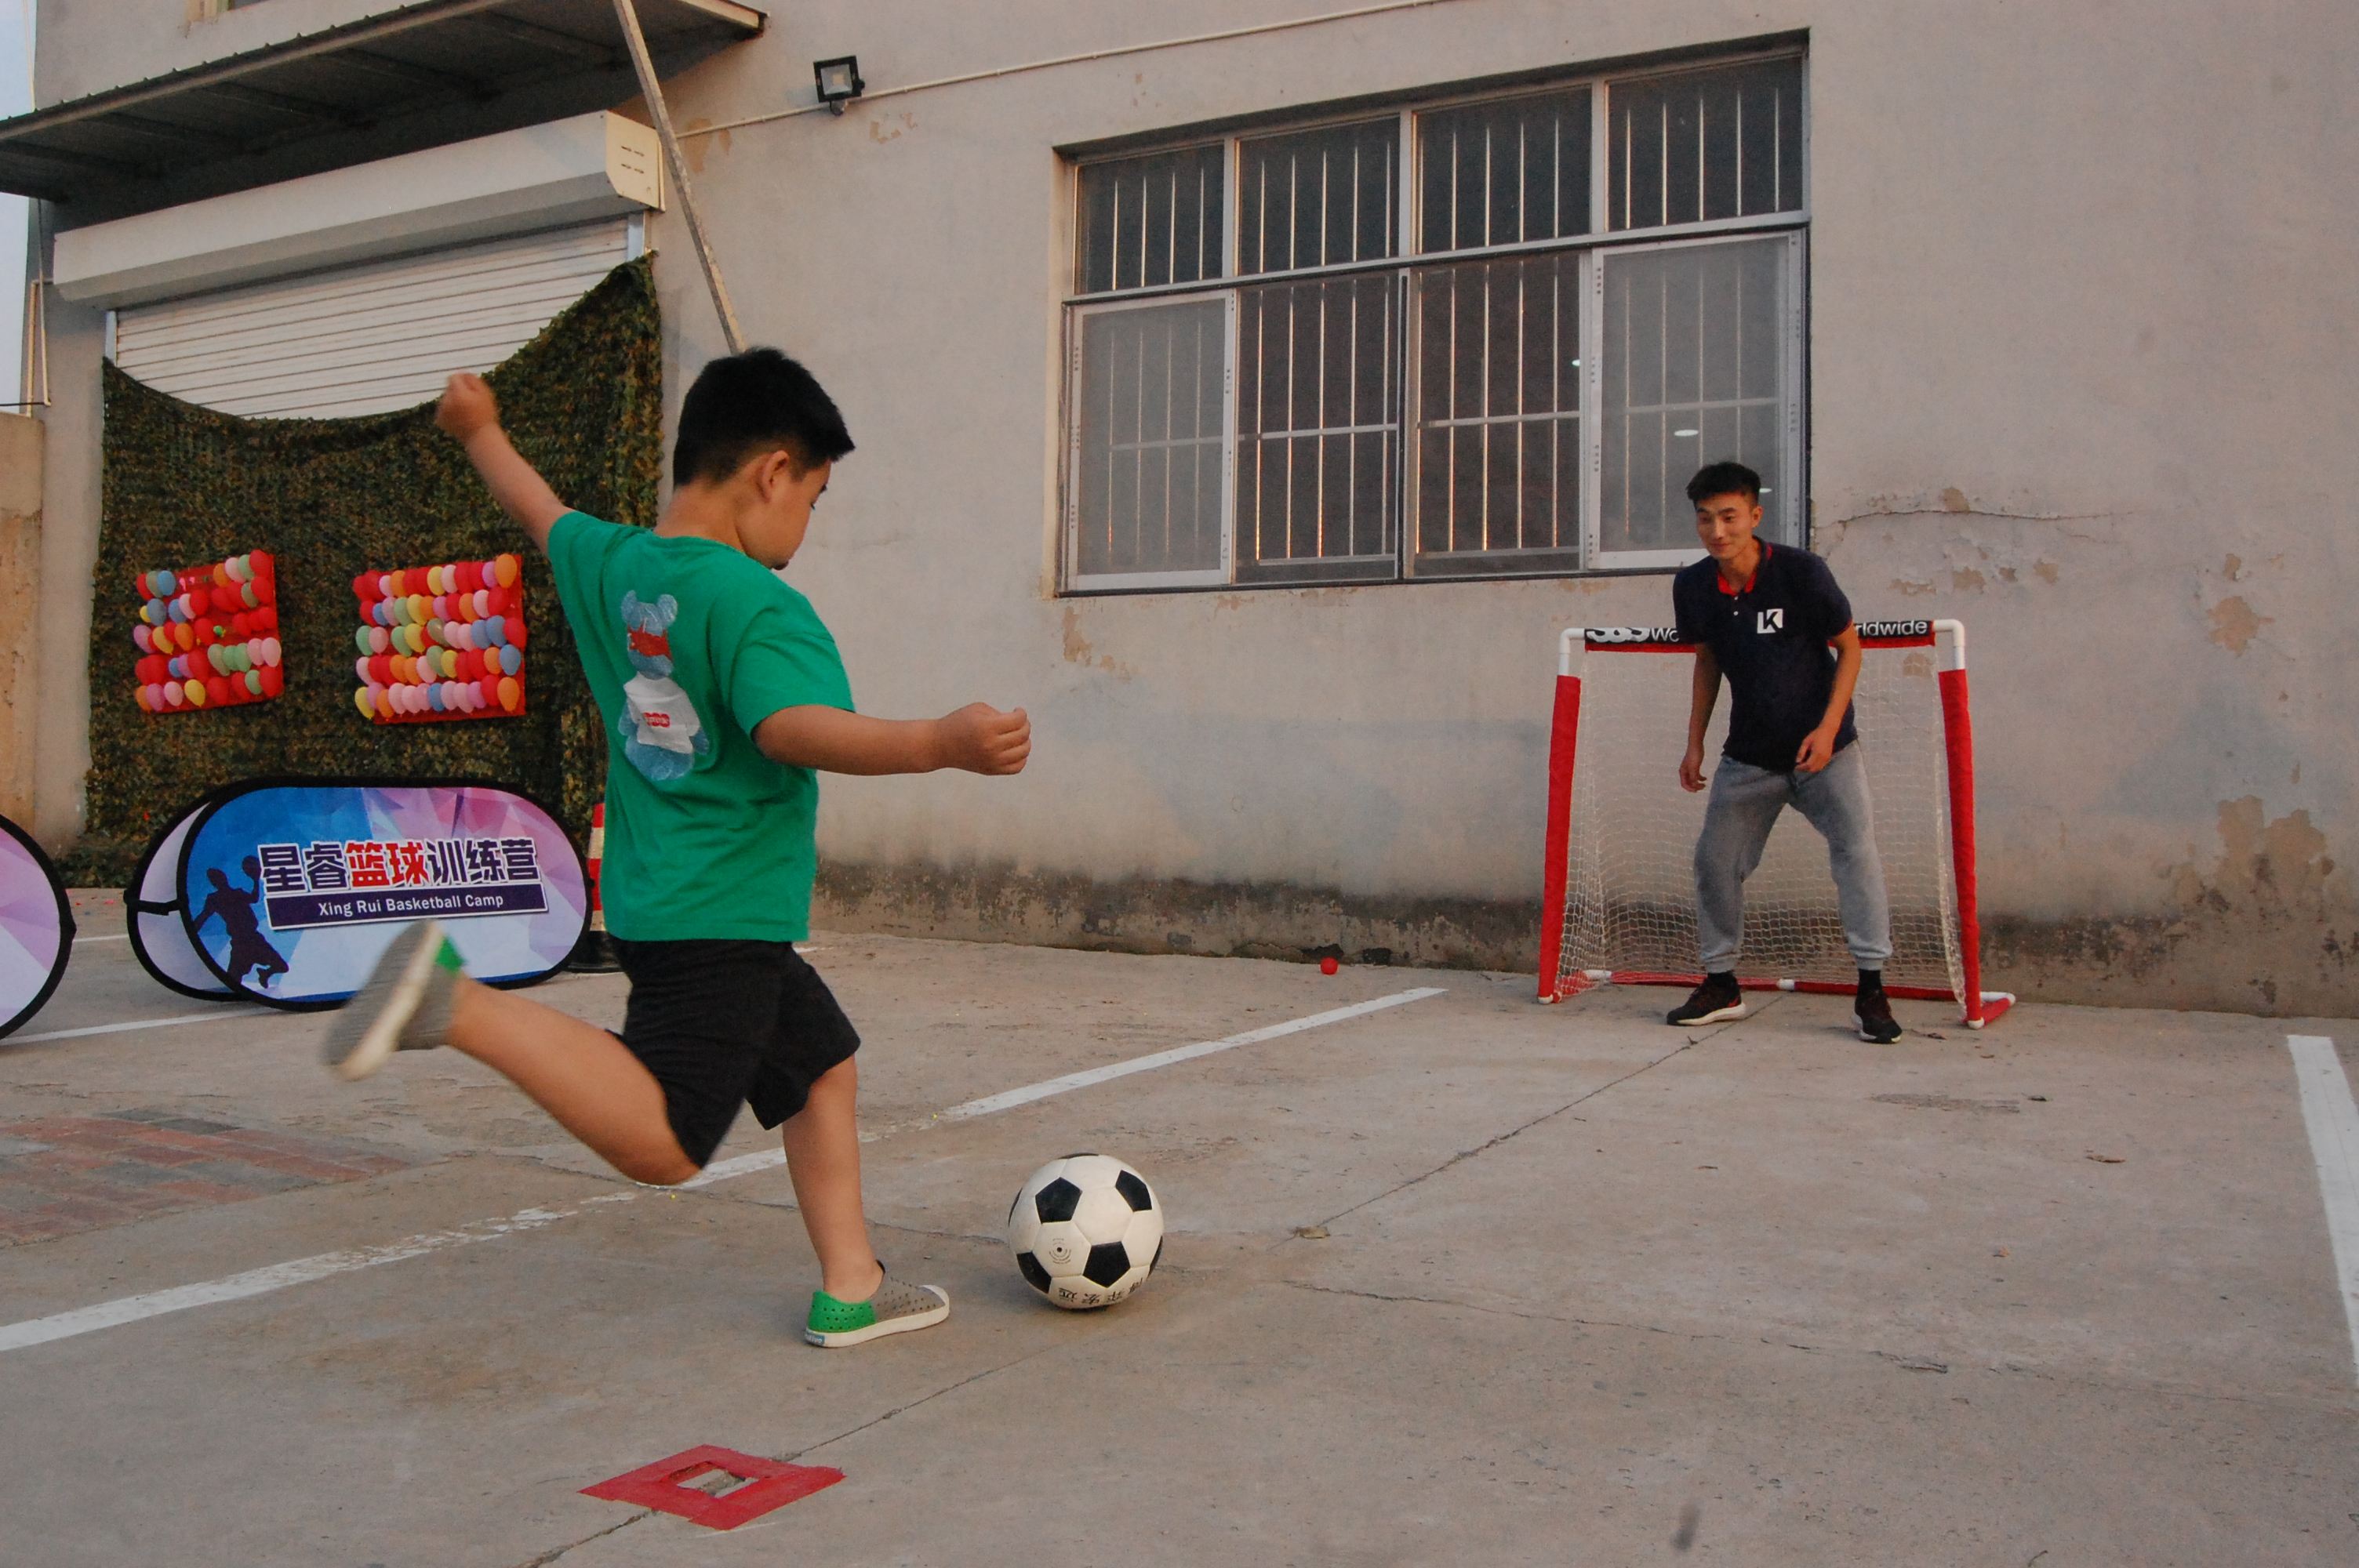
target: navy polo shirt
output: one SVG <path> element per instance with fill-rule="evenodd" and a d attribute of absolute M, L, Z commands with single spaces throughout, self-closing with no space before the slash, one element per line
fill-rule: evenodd
<path fill-rule="evenodd" d="M 1723 755 L 1776 773 L 1792 771 L 1804 739 L 1821 722 L 1832 692 L 1837 656 L 1828 643 L 1852 624 L 1852 609 L 1825 562 L 1804 549 L 1764 544 L 1755 575 L 1742 589 L 1731 587 L 1709 557 L 1679 571 L 1672 588 L 1680 639 L 1710 647 L 1731 689 L 1730 724 Z M 1834 743 L 1838 752 L 1856 739 L 1853 712 L 1847 708 Z"/>

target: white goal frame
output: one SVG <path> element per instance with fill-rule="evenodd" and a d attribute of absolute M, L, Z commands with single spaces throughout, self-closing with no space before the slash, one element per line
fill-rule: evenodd
<path fill-rule="evenodd" d="M 1864 622 L 1858 626 L 1863 648 L 1871 659 L 1888 650 L 1930 649 L 1939 699 L 1946 792 L 1947 863 L 1937 874 L 1949 885 L 1939 888 L 1952 986 L 1886 985 L 1887 993 L 1903 999 L 1955 1000 L 1966 1027 L 1979 1029 L 2006 1011 L 2015 1001 L 2013 994 L 1982 989 L 1975 828 L 1973 754 L 1963 625 L 1956 620 Z M 1538 968 L 1538 1000 L 1553 1004 L 1603 983 L 1691 987 L 1702 979 L 1700 973 L 1601 967 L 1571 968 L 1566 951 L 1575 848 L 1574 790 L 1582 715 L 1584 662 L 1587 658 L 1693 654 L 1698 645 L 1680 641 L 1674 628 L 1571 627 L 1561 633 L 1549 752 L 1544 887 Z M 1745 989 L 1850 994 L 1856 982 L 1739 973 Z M 1665 758 L 1663 789 L 1677 790 Z"/>

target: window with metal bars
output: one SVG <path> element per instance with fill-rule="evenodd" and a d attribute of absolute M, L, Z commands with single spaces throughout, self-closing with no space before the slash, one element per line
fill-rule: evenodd
<path fill-rule="evenodd" d="M 1733 457 L 1764 474 L 1765 535 L 1802 541 L 1801 280 L 1806 226 L 1802 59 L 1791 54 L 1569 81 L 1544 90 L 1492 94 L 1082 163 L 1076 180 L 1074 293 L 1069 299 L 1065 587 L 1073 591 L 1538 575 L 1670 568 L 1698 556 L 1684 482 L 1704 462 Z"/>

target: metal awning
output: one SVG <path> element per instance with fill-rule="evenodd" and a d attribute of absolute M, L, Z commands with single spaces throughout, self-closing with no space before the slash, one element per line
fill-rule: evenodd
<path fill-rule="evenodd" d="M 373 16 L 0 122 L 0 189 L 67 203 L 71 224 L 193 200 L 624 103 L 638 91 L 612 0 L 416 0 Z M 659 74 L 671 73 L 764 29 L 765 13 L 732 0 L 636 0 L 636 11 Z"/>

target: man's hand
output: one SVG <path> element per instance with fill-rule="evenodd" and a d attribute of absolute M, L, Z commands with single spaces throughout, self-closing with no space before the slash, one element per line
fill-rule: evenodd
<path fill-rule="evenodd" d="M 497 425 L 498 412 L 495 399 L 484 378 L 469 372 L 451 375 L 436 410 L 436 422 L 439 427 L 463 444 L 481 429 Z"/>
<path fill-rule="evenodd" d="M 1824 769 L 1832 759 L 1840 723 L 1833 725 L 1822 726 L 1807 736 L 1797 755 L 1796 771 L 1802 773 L 1815 773 Z"/>
<path fill-rule="evenodd" d="M 1697 793 L 1705 789 L 1707 781 L 1703 770 L 1703 748 L 1691 745 L 1685 753 L 1680 765 L 1679 776 L 1681 788 L 1690 793 Z"/>
<path fill-rule="evenodd" d="M 983 703 L 973 703 L 935 721 L 941 764 L 989 775 L 1010 775 L 1022 771 L 1031 748 L 1029 721 L 1023 708 L 1005 713 Z"/>

